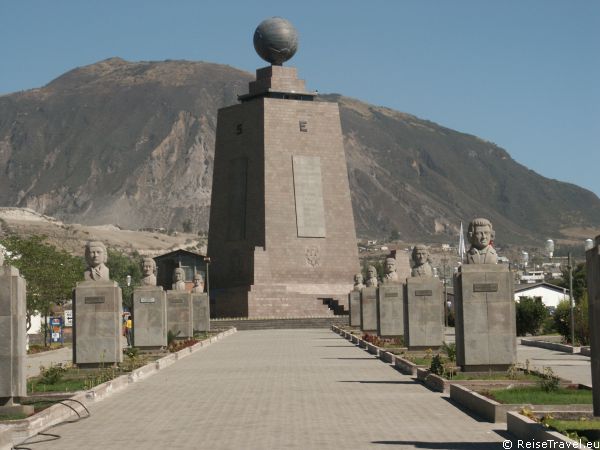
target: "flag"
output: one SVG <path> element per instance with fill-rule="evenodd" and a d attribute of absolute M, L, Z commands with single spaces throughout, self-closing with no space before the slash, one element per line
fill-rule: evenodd
<path fill-rule="evenodd" d="M 464 237 L 463 225 L 461 220 L 459 238 L 458 250 L 458 253 L 460 258 L 460 262 L 463 263 L 466 252 Z"/>

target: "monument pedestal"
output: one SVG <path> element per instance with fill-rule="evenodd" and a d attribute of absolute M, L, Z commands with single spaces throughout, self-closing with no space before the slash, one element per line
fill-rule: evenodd
<path fill-rule="evenodd" d="M 188 292 L 178 291 L 167 291 L 166 295 L 167 305 L 167 331 L 171 331 L 177 339 L 188 338 L 193 337 L 192 295 Z"/>
<path fill-rule="evenodd" d="M 589 314 L 590 334 L 591 362 L 592 383 L 593 391 L 593 400 L 594 416 L 600 416 L 600 236 L 597 236 L 595 246 L 586 252 L 587 283 L 588 289 Z"/>
<path fill-rule="evenodd" d="M 142 348 L 158 348 L 167 346 L 167 318 L 166 295 L 161 286 L 143 286 L 134 288 L 133 299 L 134 326 L 133 330 L 134 340 L 134 346 Z"/>
<path fill-rule="evenodd" d="M 209 301 L 207 293 L 192 293 L 193 326 L 193 331 L 206 332 L 210 332 L 210 308 Z"/>
<path fill-rule="evenodd" d="M 372 287 L 364 287 L 360 293 L 360 327 L 362 331 L 376 333 L 377 329 L 378 316 L 377 311 L 377 292 L 378 288 Z"/>
<path fill-rule="evenodd" d="M 516 363 L 516 322 L 513 283 L 513 279 L 508 266 L 500 264 L 471 264 L 461 266 L 454 278 L 456 325 L 456 341 L 457 363 L 465 371 L 487 371 L 491 370 L 504 371 Z"/>
<path fill-rule="evenodd" d="M 360 291 L 351 291 L 348 295 L 349 317 L 349 322 L 350 326 L 360 326 L 361 321 L 360 316 L 361 312 L 360 311 Z"/>
<path fill-rule="evenodd" d="M 122 318 L 123 314 L 121 290 L 116 282 L 108 280 L 106 281 L 89 281 L 79 282 L 74 290 L 73 307 L 73 362 L 79 366 L 86 367 L 96 367 L 100 365 L 109 365 L 123 362 L 122 341 Z"/>
<path fill-rule="evenodd" d="M 25 369 L 26 351 L 26 283 L 24 278 L 19 275 L 19 271 L 15 268 L 10 266 L 0 266 L 0 414 L 21 413 L 33 414 L 33 406 L 19 405 L 15 402 L 20 398 L 27 396 L 27 389 Z"/>
<path fill-rule="evenodd" d="M 441 292 L 441 282 L 435 277 L 413 277 L 407 279 L 405 291 L 405 315 L 404 338 L 409 350 L 426 349 L 435 349 L 440 347 L 444 341 L 443 324 L 444 307 Z"/>
<path fill-rule="evenodd" d="M 404 317 L 403 284 L 399 283 L 395 284 L 390 283 L 381 285 L 378 289 L 377 300 L 377 335 L 383 337 L 396 337 L 403 336 L 404 332 Z"/>

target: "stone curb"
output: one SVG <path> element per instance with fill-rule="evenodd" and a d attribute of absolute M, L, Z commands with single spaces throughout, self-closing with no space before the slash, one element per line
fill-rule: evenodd
<path fill-rule="evenodd" d="M 489 422 L 496 423 L 504 423 L 507 419 L 507 413 L 510 411 L 519 411 L 526 407 L 531 410 L 542 412 L 578 412 L 589 413 L 593 411 L 592 405 L 544 405 L 522 404 L 503 404 L 488 398 L 472 390 L 465 386 L 457 384 L 450 384 L 450 398 L 458 404 L 469 410 Z"/>
<path fill-rule="evenodd" d="M 86 405 L 102 400 L 109 396 L 126 388 L 131 384 L 142 380 L 173 364 L 177 361 L 236 332 L 238 330 L 234 327 L 197 344 L 166 356 L 126 374 L 97 386 L 88 391 L 82 391 L 70 398 Z M 15 421 L 4 426 L 0 425 L 0 450 L 10 450 L 12 445 L 20 443 L 44 430 L 67 420 L 73 420 L 78 416 L 75 412 L 61 404 L 56 404 L 26 419 Z M 70 405 L 83 414 L 83 409 L 74 402 L 69 402 Z M 9 441 L 11 446 L 3 447 L 5 438 Z"/>
<path fill-rule="evenodd" d="M 539 423 L 517 412 L 512 411 L 507 413 L 507 431 L 518 439 L 526 441 L 530 441 L 534 440 L 540 442 L 552 441 L 557 443 L 556 447 L 551 448 L 579 448 L 579 442 L 572 440 L 558 432 L 549 430 Z"/>
<path fill-rule="evenodd" d="M 558 343 L 544 341 L 532 339 L 521 339 L 521 344 L 525 346 L 529 346 L 541 348 L 563 352 L 568 353 L 577 354 L 581 353 L 581 347 Z"/>

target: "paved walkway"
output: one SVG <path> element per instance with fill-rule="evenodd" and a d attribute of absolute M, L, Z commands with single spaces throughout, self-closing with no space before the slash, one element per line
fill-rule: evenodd
<path fill-rule="evenodd" d="M 531 368 L 541 371 L 546 367 L 551 367 L 554 373 L 560 377 L 574 382 L 591 386 L 591 366 L 589 357 L 578 354 L 571 354 L 557 351 L 534 347 L 519 345 L 517 347 L 517 358 L 519 363 L 525 365 L 528 359 Z"/>
<path fill-rule="evenodd" d="M 28 378 L 39 375 L 41 366 L 47 367 L 61 363 L 72 362 L 72 347 L 62 347 L 64 348 L 30 355 L 27 355 L 26 370 L 26 377 Z"/>
<path fill-rule="evenodd" d="M 440 394 L 431 391 L 328 330 L 267 330 L 263 331 L 241 331 L 180 361 L 145 380 L 92 406 L 90 419 L 54 428 L 51 432 L 62 435 L 61 441 L 30 445 L 34 449 L 150 449 L 357 449 L 374 448 L 484 450 L 501 449 L 505 425 L 480 422 L 452 405 Z"/>

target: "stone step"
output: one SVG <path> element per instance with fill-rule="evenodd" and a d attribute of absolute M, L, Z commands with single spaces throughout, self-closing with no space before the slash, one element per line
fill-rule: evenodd
<path fill-rule="evenodd" d="M 316 317 L 294 318 L 270 319 L 227 319 L 211 320 L 211 330 L 215 330 L 234 326 L 239 330 L 283 329 L 329 328 L 333 325 L 344 326 L 349 326 L 349 316 L 333 316 L 331 317 Z"/>

